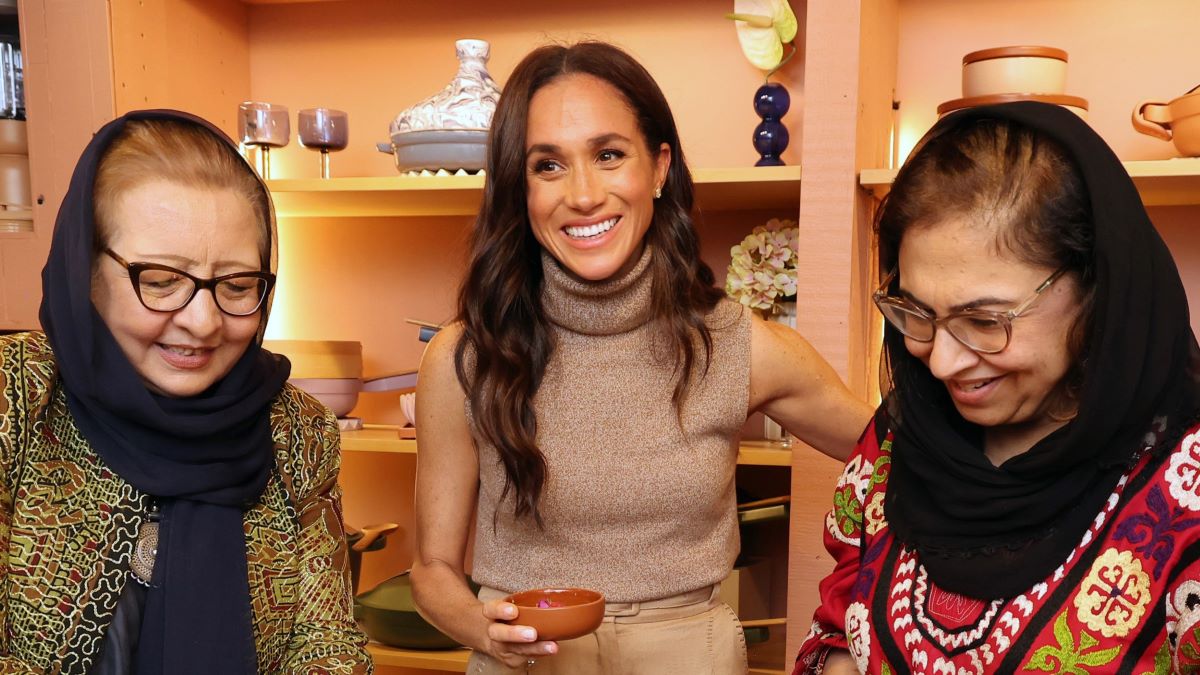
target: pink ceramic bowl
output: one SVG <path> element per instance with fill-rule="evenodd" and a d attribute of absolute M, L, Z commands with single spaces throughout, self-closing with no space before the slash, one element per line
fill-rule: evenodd
<path fill-rule="evenodd" d="M 344 417 L 353 409 L 357 402 L 358 396 L 362 388 L 362 380 L 357 378 L 294 378 L 289 380 L 292 384 L 317 398 L 320 402 L 332 410 L 337 417 Z"/>

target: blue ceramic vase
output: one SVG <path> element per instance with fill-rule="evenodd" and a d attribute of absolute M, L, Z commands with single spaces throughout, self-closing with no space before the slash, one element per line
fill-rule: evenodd
<path fill-rule="evenodd" d="M 783 84 L 768 82 L 759 88 L 754 95 L 754 107 L 756 114 L 763 119 L 754 130 L 753 144 L 760 157 L 754 166 L 781 166 L 785 164 L 780 157 L 789 144 L 789 132 L 780 120 L 790 109 L 790 96 Z"/>

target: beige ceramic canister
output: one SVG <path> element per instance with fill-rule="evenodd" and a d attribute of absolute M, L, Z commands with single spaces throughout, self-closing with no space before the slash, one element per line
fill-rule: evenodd
<path fill-rule="evenodd" d="M 1200 157 L 1200 85 L 1187 93 L 1166 103 L 1150 101 L 1144 101 L 1135 106 L 1132 115 L 1132 124 L 1137 131 L 1168 141 L 1172 141 L 1181 154 L 1188 157 Z"/>
<path fill-rule="evenodd" d="M 1066 88 L 1068 53 L 1058 48 L 1039 46 L 1011 46 L 986 49 L 972 52 L 962 58 L 962 97 L 970 98 L 1000 94 L 1027 94 L 1060 95 L 1065 93 Z"/>

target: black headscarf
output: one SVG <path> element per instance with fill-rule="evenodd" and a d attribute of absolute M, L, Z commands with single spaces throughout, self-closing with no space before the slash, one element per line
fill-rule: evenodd
<path fill-rule="evenodd" d="M 1079 542 L 1124 472 L 1144 450 L 1161 453 L 1173 446 L 1197 417 L 1200 401 L 1194 367 L 1197 344 L 1190 328 L 1187 298 L 1173 259 L 1150 221 L 1132 181 L 1114 153 L 1083 120 L 1059 106 L 1022 102 L 964 110 L 940 119 L 917 148 L 951 130 L 983 120 L 1009 120 L 1057 141 L 1077 168 L 1087 194 L 1094 227 L 1094 313 L 1089 330 L 1077 416 L 1023 453 L 995 468 L 983 453 L 981 428 L 962 420 L 943 385 L 904 348 L 903 338 L 889 325 L 886 338 L 894 385 L 886 405 L 894 419 L 893 465 L 884 509 L 890 526 L 900 540 L 915 548 L 934 582 L 946 590 L 981 599 L 1011 598 L 1050 576 Z"/>
<path fill-rule="evenodd" d="M 275 463 L 269 421 L 269 405 L 281 390 L 291 370 L 287 360 L 259 348 L 268 310 L 264 308 L 259 334 L 225 377 L 197 396 L 171 399 L 148 390 L 91 302 L 91 278 L 95 231 L 93 189 L 99 164 L 107 148 L 130 120 L 173 120 L 202 126 L 226 143 L 233 154 L 237 147 L 220 130 L 198 117 L 174 110 L 132 111 L 99 129 L 79 160 L 57 218 L 44 276 L 40 320 L 53 348 L 71 414 L 84 437 L 108 467 L 139 490 L 159 499 L 162 507 L 157 557 L 138 644 L 138 671 L 149 673 L 255 673 L 256 666 L 242 513 L 261 496 Z M 276 260 L 274 223 L 269 197 L 264 200 L 266 222 L 270 225 L 271 268 Z"/>

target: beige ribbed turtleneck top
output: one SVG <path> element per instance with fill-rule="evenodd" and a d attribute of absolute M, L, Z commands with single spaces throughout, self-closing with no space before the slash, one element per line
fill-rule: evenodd
<path fill-rule="evenodd" d="M 714 342 L 708 373 L 690 388 L 679 426 L 672 403 L 674 362 L 655 357 L 653 331 L 649 318 L 652 280 L 648 247 L 634 268 L 618 278 L 599 283 L 582 282 L 564 272 L 553 258 L 543 253 L 544 282 L 543 307 L 551 323 L 556 347 L 535 400 L 538 444 L 547 461 L 548 475 L 540 505 L 546 528 L 540 531 L 531 518 L 514 519 L 511 497 L 499 502 L 505 478 L 496 450 L 476 435 L 481 479 L 472 577 L 479 583 L 506 591 L 556 586 L 598 589 L 611 602 L 635 602 L 667 597 L 719 582 L 729 573 L 739 548 L 734 485 L 738 435 L 746 418 L 749 397 L 750 315 L 734 303 L 722 301 L 707 318 Z"/>

